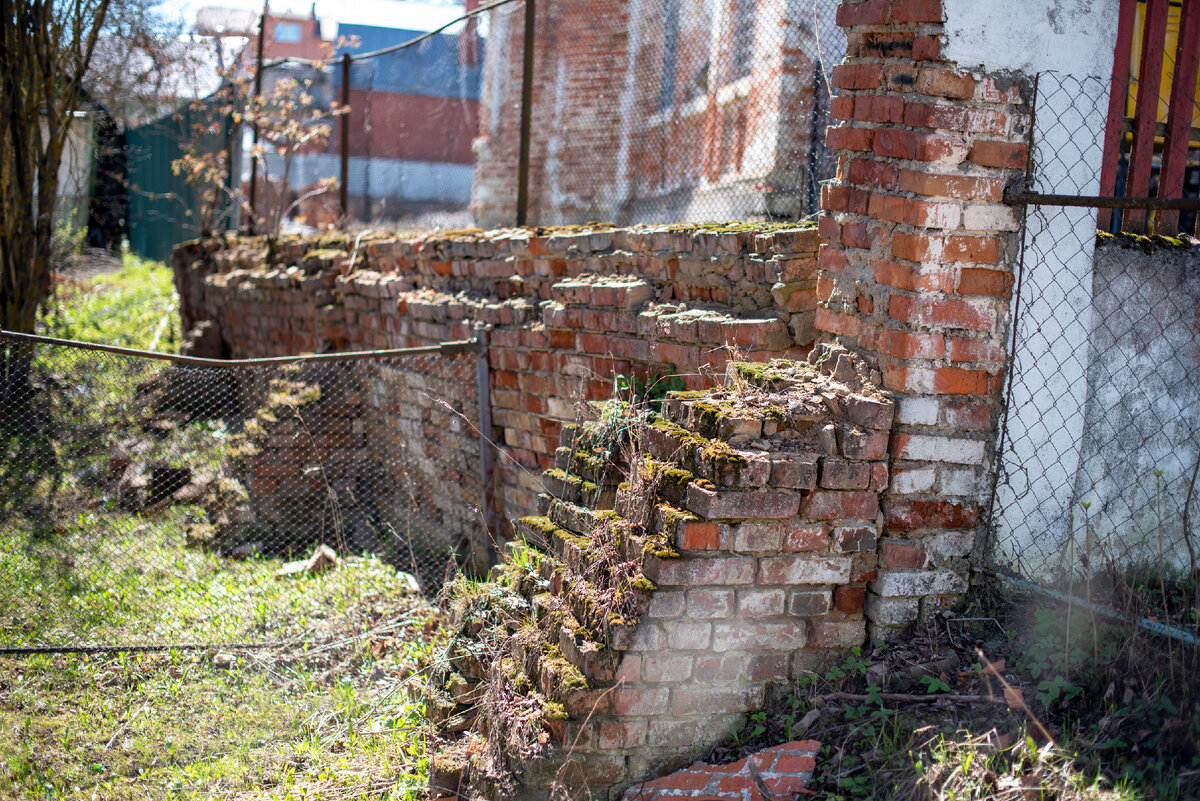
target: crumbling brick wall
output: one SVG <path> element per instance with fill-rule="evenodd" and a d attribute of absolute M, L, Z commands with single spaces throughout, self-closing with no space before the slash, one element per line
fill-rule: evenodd
<path fill-rule="evenodd" d="M 888 484 L 887 445 L 894 409 L 891 397 L 878 389 L 864 362 L 841 348 L 815 349 L 811 363 L 732 364 L 723 389 L 675 393 L 648 420 L 626 406 L 602 406 L 592 421 L 564 429 L 554 468 L 546 473 L 543 514 L 520 519 L 518 555 L 505 562 L 501 581 L 524 597 L 526 612 L 506 621 L 504 630 L 518 632 L 489 653 L 468 644 L 450 655 L 459 673 L 437 683 L 456 688 L 458 703 L 441 716 L 467 716 L 467 724 L 492 740 L 492 758 L 457 758 L 478 752 L 470 735 L 441 762 L 459 765 L 459 771 L 434 770 L 436 789 L 461 789 L 462 782 L 513 798 L 546 798 L 554 785 L 612 798 L 628 786 L 690 763 L 763 702 L 769 684 L 797 679 L 865 639 L 865 584 L 875 577 L 880 495 Z M 529 717 L 541 726 L 514 743 L 508 722 L 514 714 L 506 698 L 541 704 Z M 456 623 L 477 635 L 475 611 L 463 604 Z M 488 699 L 479 703 L 476 687 L 486 675 Z"/>
<path fill-rule="evenodd" d="M 868 603 L 868 614 L 879 636 L 890 636 L 912 621 L 957 601 L 968 586 L 969 559 L 982 543 L 984 501 L 989 496 L 994 460 L 994 437 L 999 417 L 1014 266 L 1019 255 L 1018 221 L 1012 208 L 1001 203 L 1006 184 L 1021 174 L 1027 159 L 1025 136 L 1030 117 L 1028 85 L 1012 76 L 972 74 L 941 56 L 945 32 L 942 4 L 937 0 L 848 0 L 839 8 L 838 21 L 848 33 L 848 58 L 833 73 L 833 116 L 840 121 L 827 132 L 827 143 L 839 152 L 838 176 L 823 189 L 820 231 L 828 241 L 821 249 L 816 324 L 822 334 L 868 356 L 881 367 L 883 386 L 897 395 L 897 426 L 891 442 L 892 481 L 882 501 L 886 520 L 879 551 L 880 571 Z"/>
<path fill-rule="evenodd" d="M 807 227 L 748 225 L 710 228 L 674 226 L 640 229 L 469 232 L 457 235 L 408 238 L 343 234 L 281 242 L 278 265 L 266 266 L 261 241 L 236 239 L 184 245 L 176 253 L 174 267 L 185 321 L 207 324 L 206 355 L 258 356 L 416 346 L 472 338 L 476 323 L 491 326 L 492 436 L 507 456 L 497 464 L 497 498 L 502 521 L 536 509 L 540 470 L 550 467 L 562 425 L 576 421 L 576 402 L 612 397 L 616 375 L 652 377 L 674 374 L 691 390 L 720 380 L 730 350 L 757 359 L 805 356 L 814 337 L 817 232 Z M 392 399 L 382 387 L 370 394 L 364 413 L 372 431 L 394 429 Z M 443 386 L 452 404 L 474 421 L 473 383 Z M 473 431 L 462 428 L 458 450 L 465 454 L 479 449 Z M 436 393 L 414 393 L 411 402 L 432 407 Z"/>

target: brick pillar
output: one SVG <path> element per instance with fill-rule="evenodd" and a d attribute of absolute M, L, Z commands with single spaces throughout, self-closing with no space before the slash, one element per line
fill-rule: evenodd
<path fill-rule="evenodd" d="M 885 528 L 879 549 L 880 571 L 867 606 L 875 637 L 886 638 L 920 616 L 954 604 L 967 589 L 970 559 L 981 544 L 981 520 L 991 489 L 996 427 L 1000 412 L 1014 268 L 1019 255 L 1018 217 L 1001 200 L 1006 183 L 1020 175 L 1026 161 L 1024 137 L 1029 122 L 1028 89 L 1024 81 L 967 73 L 941 57 L 944 18 L 940 0 L 843 0 L 836 19 L 848 34 L 848 56 L 832 73 L 834 125 L 827 130 L 827 145 L 839 154 L 837 177 L 823 188 L 820 230 L 826 240 L 819 257 L 817 330 L 878 363 L 884 386 L 898 396 L 898 411 L 891 443 L 892 481 L 883 501 Z"/>

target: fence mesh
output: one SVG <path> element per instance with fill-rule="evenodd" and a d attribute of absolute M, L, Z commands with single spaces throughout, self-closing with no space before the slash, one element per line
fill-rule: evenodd
<path fill-rule="evenodd" d="M 607 2 L 593 12 L 580 2 L 537 5 L 530 176 L 530 222 L 556 224 L 602 220 L 619 224 L 799 218 L 816 210 L 820 181 L 833 177 L 835 164 L 823 141 L 829 113 L 828 76 L 845 55 L 845 34 L 835 23 L 837 3 L 832 0 L 646 0 L 637 3 Z M 514 196 L 525 7 L 517 3 L 492 11 L 484 74 L 473 209 L 476 219 L 486 224 L 508 222 Z"/>
<path fill-rule="evenodd" d="M 1172 240 L 1096 234 L 1097 209 L 1032 204 L 1027 207 L 997 489 L 993 501 L 994 557 L 1000 566 L 1046 584 L 1080 591 L 1085 580 L 1104 602 L 1130 601 L 1149 576 L 1158 576 L 1151 604 L 1154 614 L 1196 624 L 1197 535 L 1194 514 L 1200 456 L 1200 253 L 1193 245 Z M 1107 81 L 1044 74 L 1039 77 L 1030 191 L 1045 194 L 1096 196 L 1102 146 L 1096 121 L 1107 103 Z"/>
<path fill-rule="evenodd" d="M 512 225 L 516 220 L 525 46 L 525 2 L 512 0 L 424 38 L 420 31 L 341 23 L 336 39 L 323 38 L 315 26 L 302 26 L 304 43 L 278 42 L 277 30 L 287 22 L 268 16 L 260 109 L 252 99 L 253 40 L 219 90 L 191 107 L 135 129 L 127 152 L 130 201 L 147 213 L 131 217 L 130 241 L 145 256 L 164 259 L 173 244 L 209 229 L 244 226 L 257 219 L 258 230 L 272 230 L 281 215 L 284 229 L 321 229 L 341 221 L 341 187 L 307 196 L 332 181 L 345 184 L 348 224 L 420 228 Z M 829 119 L 829 76 L 846 52 L 845 34 L 835 23 L 837 0 L 606 0 L 600 5 L 576 2 L 537 4 L 533 40 L 528 223 L 567 224 L 600 221 L 622 224 L 798 219 L 817 211 L 820 182 L 832 177 L 837 164 L 823 142 Z M 256 148 L 244 119 L 256 107 L 262 141 Z M 328 53 L 322 62 L 288 55 L 299 48 Z M 333 112 L 348 106 L 347 125 Z"/>
<path fill-rule="evenodd" d="M 414 576 L 423 589 L 435 591 L 483 527 L 474 354 L 394 355 L 356 360 L 219 366 L 193 366 L 60 345 L 1 342 L 10 370 L 0 408 L 0 614 L 3 645 L 102 643 L 114 631 L 129 645 L 179 641 L 181 619 L 194 642 L 251 642 L 264 636 L 254 611 L 278 594 L 278 582 L 306 580 L 329 569 L 350 569 L 362 558 L 381 559 Z M 127 621 L 137 619 L 139 635 L 131 643 Z"/>

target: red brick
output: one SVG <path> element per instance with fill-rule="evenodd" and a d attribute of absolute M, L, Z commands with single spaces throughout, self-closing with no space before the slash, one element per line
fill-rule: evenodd
<path fill-rule="evenodd" d="M 1007 352 L 1003 347 L 985 339 L 979 339 L 955 336 L 946 337 L 948 356 L 952 362 L 1004 362 L 1007 358 Z"/>
<path fill-rule="evenodd" d="M 903 124 L 912 127 L 940 129 L 997 136 L 1002 135 L 1006 132 L 1008 123 L 1007 115 L 1000 111 L 965 107 L 956 105 L 911 102 L 904 105 Z"/>
<path fill-rule="evenodd" d="M 552 329 L 548 331 L 550 347 L 556 349 L 575 350 L 576 336 L 575 332 L 567 329 Z"/>
<path fill-rule="evenodd" d="M 882 65 L 875 63 L 859 63 L 857 64 L 839 64 L 833 68 L 830 78 L 830 84 L 834 89 L 851 90 L 871 90 L 879 87 Z"/>
<path fill-rule="evenodd" d="M 872 143 L 875 130 L 870 128 L 842 126 L 830 127 L 826 130 L 826 146 L 832 150 L 868 151 L 872 149 Z"/>
<path fill-rule="evenodd" d="M 994 326 L 994 314 L 990 308 L 977 306 L 966 301 L 954 298 L 920 297 L 911 297 L 903 295 L 893 295 L 890 300 L 888 312 L 892 318 L 906 323 L 934 327 L 959 328 L 984 331 L 992 331 Z"/>
<path fill-rule="evenodd" d="M 934 392 L 938 394 L 956 394 L 960 395 L 985 394 L 989 391 L 990 374 L 981 370 L 971 370 L 953 367 L 939 367 L 934 370 Z"/>
<path fill-rule="evenodd" d="M 852 55 L 865 58 L 911 58 L 914 35 L 907 31 L 865 31 L 848 34 L 848 52 Z"/>
<path fill-rule="evenodd" d="M 864 158 L 854 158 L 849 160 L 847 174 L 849 182 L 856 185 L 874 187 L 884 189 L 892 189 L 897 188 L 899 169 L 895 164 Z"/>
<path fill-rule="evenodd" d="M 899 172 L 898 185 L 899 191 L 935 197 L 997 201 L 1003 198 L 1004 180 L 997 178 L 992 178 L 956 175 L 942 175 L 925 171 L 904 169 Z"/>
<path fill-rule="evenodd" d="M 869 346 L 879 353 L 901 359 L 941 359 L 945 354 L 945 342 L 942 336 L 935 334 L 923 334 L 891 329 L 882 329 L 877 332 Z"/>
<path fill-rule="evenodd" d="M 685 550 L 714 550 L 720 548 L 720 530 L 718 524 L 705 521 L 687 521 L 682 524 L 682 529 L 680 533 L 679 547 Z"/>
<path fill-rule="evenodd" d="M 835 96 L 830 99 L 830 115 L 832 119 L 843 120 L 853 120 L 855 99 L 853 96 Z"/>
<path fill-rule="evenodd" d="M 885 458 L 887 454 L 888 431 L 861 431 L 850 427 L 841 431 L 841 451 L 846 458 L 858 460 L 876 460 Z"/>
<path fill-rule="evenodd" d="M 890 63 L 883 68 L 882 77 L 886 89 L 891 92 L 900 93 L 911 93 L 916 83 L 917 71 L 914 65 L 907 63 Z"/>
<path fill-rule="evenodd" d="M 828 214 L 822 214 L 818 220 L 818 233 L 823 239 L 840 241 L 842 227 L 835 218 Z"/>
<path fill-rule="evenodd" d="M 1025 144 L 1000 141 L 978 140 L 973 143 L 968 158 L 972 162 L 984 166 L 1009 169 L 1017 169 L 1026 167 L 1027 157 L 1027 149 Z"/>
<path fill-rule="evenodd" d="M 642 689 L 618 688 L 613 693 L 613 708 L 616 714 L 623 716 L 636 715 L 657 715 L 667 712 L 669 701 L 669 692 L 666 688 Z M 705 785 L 701 784 L 696 790 Z"/>
<path fill-rule="evenodd" d="M 642 786 L 646 788 L 697 791 L 706 788 L 712 777 L 707 770 L 700 768 L 690 768 L 646 783 Z"/>
<path fill-rule="evenodd" d="M 794 526 L 785 530 L 781 552 L 788 553 L 795 553 L 824 550 L 829 546 L 831 534 L 829 527 L 819 525 L 808 525 L 804 526 Z"/>
<path fill-rule="evenodd" d="M 833 293 L 834 289 L 834 281 L 828 274 L 822 274 L 817 278 L 816 295 L 817 302 L 825 302 L 829 300 Z"/>
<path fill-rule="evenodd" d="M 940 56 L 940 38 L 937 36 L 918 36 L 913 40 L 911 57 L 916 61 L 929 60 L 937 60 Z"/>
<path fill-rule="evenodd" d="M 857 337 L 859 330 L 859 318 L 855 315 L 851 315 L 837 312 L 824 308 L 817 308 L 814 323 L 817 330 L 849 337 Z"/>
<path fill-rule="evenodd" d="M 804 517 L 811 520 L 829 520 L 874 519 L 878 510 L 878 497 L 872 492 L 857 492 L 815 491 L 805 500 L 802 511 Z"/>
<path fill-rule="evenodd" d="M 841 27 L 847 27 L 863 25 L 883 25 L 889 21 L 889 12 L 890 0 L 866 0 L 865 2 L 853 3 L 843 2 L 838 5 L 836 13 L 836 24 Z"/>
<path fill-rule="evenodd" d="M 1011 272 L 995 270 L 972 268 L 964 268 L 961 273 L 957 289 L 959 294 L 968 295 L 982 295 L 1006 298 L 1010 296 L 1013 282 L 1013 276 Z"/>
<path fill-rule="evenodd" d="M 856 223 L 848 223 L 842 226 L 841 239 L 846 246 L 855 248 L 870 249 L 872 242 L 866 223 L 858 222 Z"/>
<path fill-rule="evenodd" d="M 975 237 L 971 236 L 948 236 L 945 240 L 943 254 L 944 261 L 951 261 L 975 263 L 996 263 L 999 258 L 999 238 L 992 236 Z"/>
<path fill-rule="evenodd" d="M 908 367 L 885 363 L 881 367 L 885 387 L 894 391 L 923 394 L 985 394 L 991 390 L 991 375 L 986 371 L 947 367 L 932 368 L 922 367 Z"/>
<path fill-rule="evenodd" d="M 957 227 L 961 218 L 961 209 L 957 204 L 940 201 L 927 201 L 876 192 L 872 194 L 868 214 L 877 219 L 919 227 L 952 229 Z"/>
<path fill-rule="evenodd" d="M 929 22 L 942 22 L 944 18 L 941 0 L 892 0 L 891 7 L 891 22 L 903 24 Z"/>
<path fill-rule="evenodd" d="M 854 119 L 861 122 L 886 123 L 892 123 L 899 124 L 904 122 L 905 112 L 904 98 L 884 95 L 860 95 L 855 98 Z"/>
<path fill-rule="evenodd" d="M 820 201 L 821 209 L 828 211 L 850 211 L 850 197 L 851 187 L 837 184 L 823 184 L 821 190 Z"/>
<path fill-rule="evenodd" d="M 821 462 L 820 487 L 827 489 L 845 490 L 850 489 L 867 489 L 870 482 L 870 466 L 861 462 L 851 462 L 839 459 L 823 458 Z"/>
<path fill-rule="evenodd" d="M 956 99 L 970 99 L 974 96 L 975 79 L 968 74 L 958 73 L 950 70 L 926 68 L 920 70 L 918 74 L 915 88 L 918 93 Z"/>
<path fill-rule="evenodd" d="M 936 133 L 928 133 L 892 128 L 881 128 L 874 131 L 872 150 L 879 155 L 904 159 L 951 164 L 959 164 L 969 154 L 966 143 L 954 137 Z"/>
<path fill-rule="evenodd" d="M 833 604 L 838 611 L 848 614 L 856 614 L 862 612 L 865 600 L 865 587 L 842 586 L 835 589 L 833 597 Z M 795 770 L 797 769 L 788 767 L 776 769 Z M 792 757 L 789 759 L 806 759 Z"/>
<path fill-rule="evenodd" d="M 926 560 L 926 554 L 923 548 L 915 543 L 893 540 L 884 540 L 879 543 L 879 552 L 880 567 L 893 569 L 908 568 L 920 568 L 925 566 Z"/>
<path fill-rule="evenodd" d="M 987 430 L 991 428 L 992 411 L 986 403 L 964 401 L 947 404 L 946 409 L 946 416 L 947 424 L 957 428 L 969 430 Z"/>
<path fill-rule="evenodd" d="M 944 501 L 890 501 L 887 506 L 886 512 L 887 516 L 886 529 L 893 532 L 913 531 L 923 529 L 955 529 L 972 528 L 976 523 L 979 509 L 966 507 L 961 504 Z"/>
<path fill-rule="evenodd" d="M 818 264 L 820 269 L 829 272 L 840 274 L 845 273 L 850 267 L 846 249 L 833 245 L 821 244 L 818 256 Z"/>

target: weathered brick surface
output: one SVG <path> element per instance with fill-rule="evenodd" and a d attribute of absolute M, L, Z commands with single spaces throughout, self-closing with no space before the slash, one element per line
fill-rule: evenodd
<path fill-rule="evenodd" d="M 672 774 L 629 788 L 623 797 L 624 801 L 666 801 L 670 799 L 727 799 L 740 801 L 763 798 L 757 782 L 761 782 L 775 798 L 792 798 L 803 794 L 815 768 L 815 756 L 821 745 L 814 741 L 795 741 L 763 750 L 727 765 L 710 765 L 699 763 Z"/>
<path fill-rule="evenodd" d="M 656 228 L 496 232 L 451 237 L 341 234 L 281 241 L 275 265 L 265 265 L 262 242 L 250 239 L 213 240 L 180 246 L 173 264 L 185 329 L 209 323 L 211 354 L 237 357 L 416 346 L 472 337 L 477 322 L 491 327 L 492 437 L 510 458 L 497 460 L 497 497 L 503 517 L 513 518 L 536 512 L 537 471 L 551 466 L 561 426 L 576 419 L 576 402 L 611 397 L 617 373 L 648 379 L 674 371 L 690 390 L 710 385 L 724 372 L 728 346 L 753 358 L 804 357 L 814 337 L 816 253 L 819 239 L 815 229 L 764 225 L 761 230 L 720 231 Z M 367 440 L 374 448 L 397 447 L 396 416 L 416 415 L 401 425 L 423 427 L 441 419 L 439 451 L 462 452 L 466 476 L 468 454 L 479 451 L 471 428 L 448 419 L 432 393 L 395 384 L 394 375 L 377 376 L 364 408 L 372 424 Z M 456 386 L 438 388 L 438 394 L 474 421 L 473 384 L 459 380 Z M 431 466 L 427 471 L 429 487 L 453 482 Z M 477 519 L 464 519 L 446 527 L 464 533 L 477 528 Z M 694 531 L 688 537 L 706 537 L 712 532 Z M 793 481 L 808 481 L 802 470 Z"/>
<path fill-rule="evenodd" d="M 837 178 L 823 188 L 825 217 L 818 226 L 828 241 L 819 252 L 817 330 L 878 363 L 884 386 L 898 394 L 897 426 L 890 443 L 890 486 L 883 499 L 885 541 L 873 590 L 882 596 L 865 604 L 878 636 L 891 636 L 918 615 L 917 596 L 927 593 L 952 595 L 963 590 L 972 536 L 944 538 L 976 527 L 992 453 L 1006 354 L 1007 324 L 1019 227 L 1010 209 L 1000 203 L 1005 186 L 1026 166 L 1029 86 L 1009 76 L 974 75 L 940 57 L 944 14 L 940 0 L 844 0 L 837 16 L 850 44 L 835 87 L 836 124 L 826 135 L 830 146 L 841 151 Z M 849 486 L 862 480 L 831 467 L 821 486 Z M 949 543 L 931 560 L 925 543 Z"/>
<path fill-rule="evenodd" d="M 641 797 L 746 798 L 757 792 L 744 761 L 719 768 L 697 766 L 661 779 L 654 777 L 689 763 L 697 751 L 707 750 L 750 711 L 761 708 L 769 684 L 796 679 L 801 668 L 866 641 L 866 586 L 875 569 L 874 551 L 882 520 L 879 501 L 887 482 L 871 483 L 883 454 L 861 446 L 860 437 L 888 436 L 895 407 L 890 395 L 877 389 L 867 365 L 843 349 L 817 348 L 806 363 L 732 365 L 724 388 L 669 396 L 644 438 L 657 462 L 635 457 L 604 524 L 627 532 L 626 554 L 647 597 L 637 617 L 616 622 L 586 617 L 600 593 L 589 585 L 602 580 L 583 551 L 599 530 L 570 480 L 591 470 L 587 462 L 570 458 L 571 443 L 588 448 L 595 428 L 583 423 L 563 432 L 548 486 L 563 497 L 545 499 L 546 518 L 521 520 L 522 532 L 554 541 L 541 563 L 549 593 L 530 598 L 532 607 L 569 609 L 576 616 L 558 635 L 562 656 L 582 679 L 562 701 L 569 718 L 561 725 L 573 759 L 590 768 L 594 760 L 625 760 L 589 787 L 611 795 L 639 781 Z M 798 793 L 812 768 L 812 744 L 792 743 L 750 758 L 772 792 Z M 571 767 L 557 751 L 544 758 L 553 765 L 525 772 L 525 789 L 533 794 L 547 787 L 538 776 L 555 777 Z M 550 697 L 560 667 L 542 660 L 536 683 Z M 789 474 L 781 487 L 763 484 L 780 475 L 771 465 L 795 465 L 808 479 Z M 647 508 L 655 510 L 647 529 L 629 522 Z M 723 481 L 719 490 L 698 468 Z M 531 649 L 521 652 L 528 671 Z"/>

